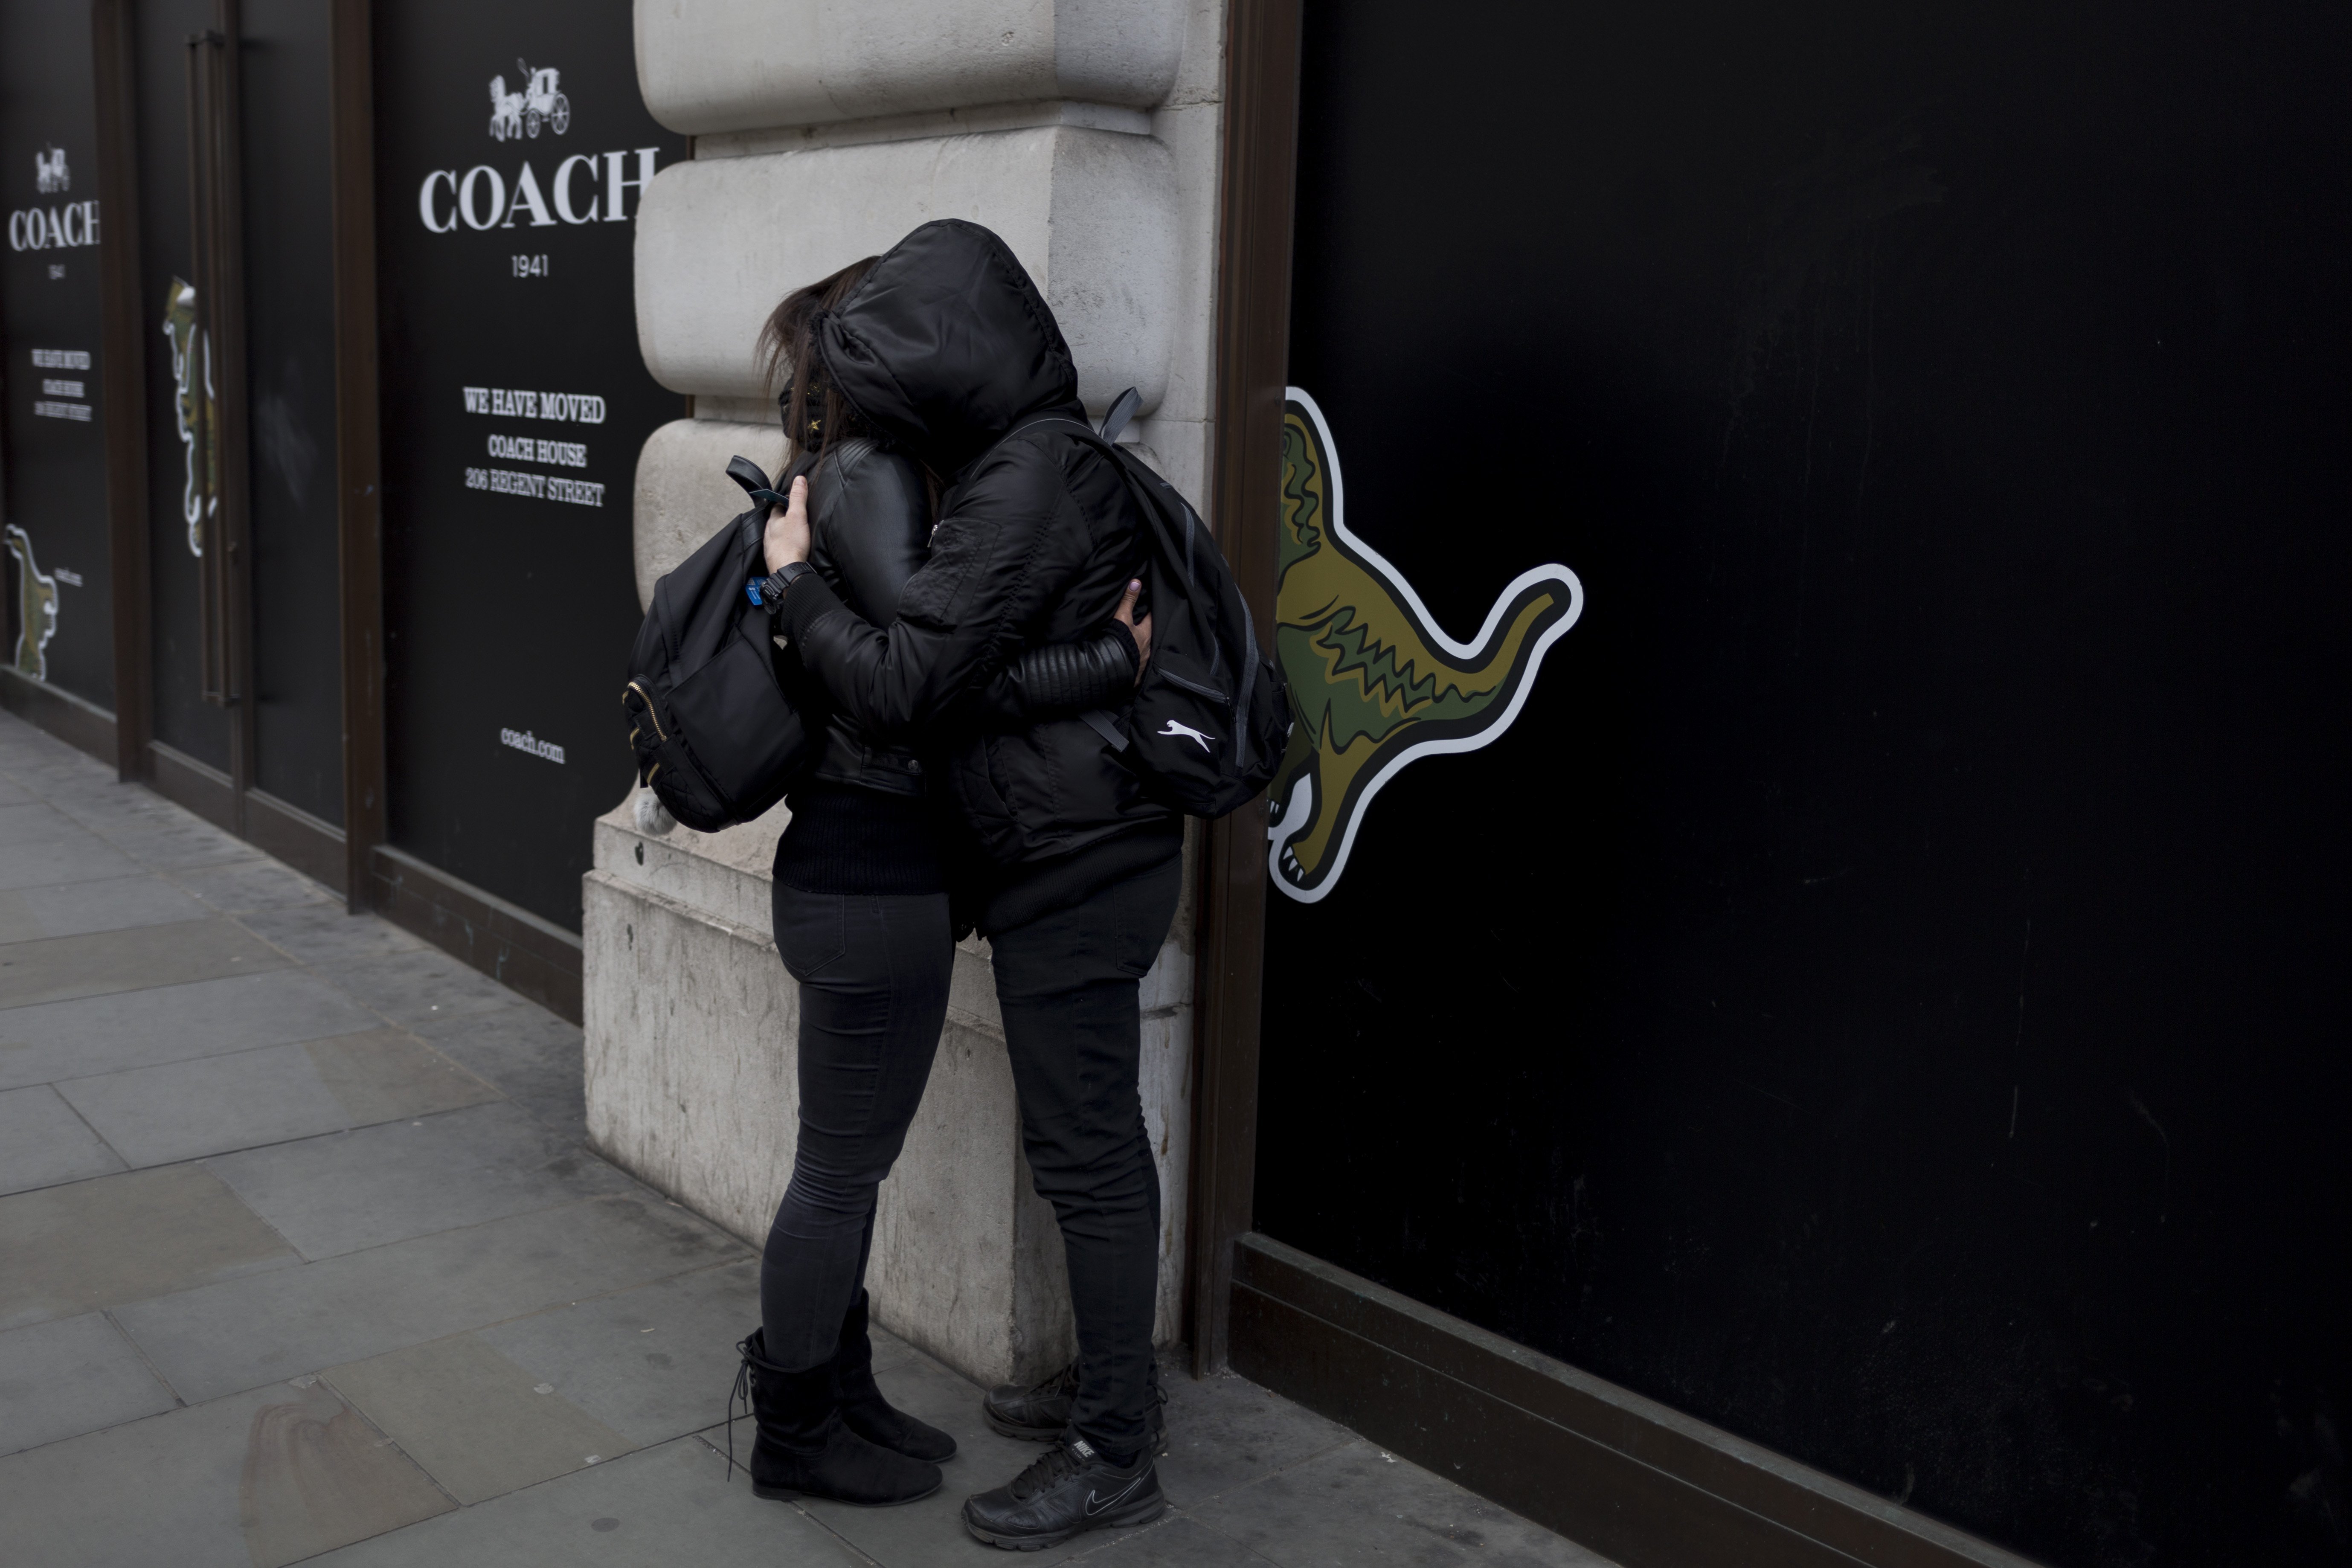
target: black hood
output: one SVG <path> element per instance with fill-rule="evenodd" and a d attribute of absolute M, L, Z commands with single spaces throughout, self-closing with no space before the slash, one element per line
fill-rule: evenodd
<path fill-rule="evenodd" d="M 834 384 L 869 425 L 942 476 L 952 476 L 1027 416 L 1076 408 L 1077 378 L 1066 343 L 1041 293 L 1006 245 L 992 232 L 976 224 L 950 219 L 922 225 L 880 258 L 837 310 L 822 314 L 816 323 L 817 344 Z"/>

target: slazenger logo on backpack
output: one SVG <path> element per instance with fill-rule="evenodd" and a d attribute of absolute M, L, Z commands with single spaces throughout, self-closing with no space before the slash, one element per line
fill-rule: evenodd
<path fill-rule="evenodd" d="M 1205 752 L 1211 750 L 1211 743 L 1215 738 L 1183 724 L 1171 718 L 1163 729 L 1156 733 L 1160 736 L 1173 736 L 1191 739 L 1199 744 Z"/>

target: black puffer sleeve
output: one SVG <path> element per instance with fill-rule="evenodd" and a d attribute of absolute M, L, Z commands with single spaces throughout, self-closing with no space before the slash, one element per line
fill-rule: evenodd
<path fill-rule="evenodd" d="M 1049 645 L 1026 650 L 991 680 L 978 702 L 985 722 L 991 727 L 1123 707 L 1137 683 L 1139 658 L 1136 641 L 1124 625 L 1114 621 L 1106 631 L 1089 641 Z"/>
<path fill-rule="evenodd" d="M 845 606 L 873 625 L 886 625 L 897 617 L 904 587 L 925 562 L 930 531 L 929 507 L 920 470 L 909 458 L 856 437 L 828 452 L 813 477 L 809 504 L 812 530 L 811 565 L 835 588 Z"/>

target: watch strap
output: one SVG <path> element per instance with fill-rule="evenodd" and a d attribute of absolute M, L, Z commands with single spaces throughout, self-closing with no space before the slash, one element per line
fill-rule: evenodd
<path fill-rule="evenodd" d="M 747 585 L 747 595 L 752 604 L 767 608 L 772 613 L 781 606 L 783 598 L 793 584 L 814 570 L 806 562 L 788 562 L 776 572 L 762 577 L 753 578 Z"/>

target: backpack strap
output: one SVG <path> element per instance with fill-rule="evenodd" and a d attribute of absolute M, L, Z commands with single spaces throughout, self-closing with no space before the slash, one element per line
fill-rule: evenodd
<path fill-rule="evenodd" d="M 1107 413 L 1098 433 L 1104 440 L 1115 443 L 1139 408 L 1140 401 L 1139 390 L 1131 385 L 1115 400 Z"/>
<path fill-rule="evenodd" d="M 764 534 L 765 513 L 769 507 L 789 508 L 789 495 L 771 487 L 764 470 L 750 459 L 739 455 L 731 458 L 726 471 L 728 477 L 746 490 L 754 505 L 743 529 L 747 542 L 756 543 Z M 801 455 L 779 476 L 778 484 L 788 493 L 792 478 L 810 474 L 815 463 L 807 454 Z"/>

